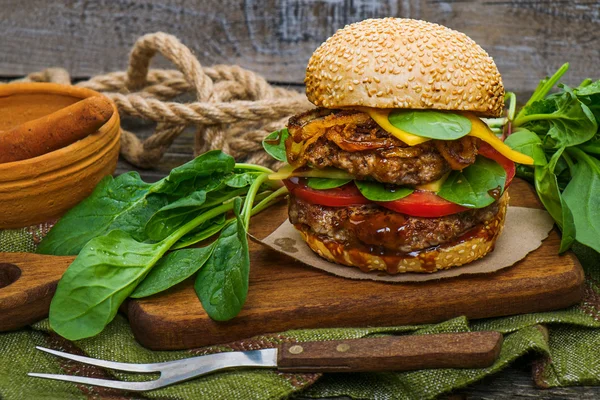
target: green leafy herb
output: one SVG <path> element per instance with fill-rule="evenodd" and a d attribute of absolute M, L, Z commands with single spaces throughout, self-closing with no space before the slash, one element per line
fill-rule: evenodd
<path fill-rule="evenodd" d="M 50 252 L 72 251 L 79 254 L 59 283 L 50 309 L 50 324 L 56 332 L 68 339 L 77 340 L 97 334 L 113 319 L 121 303 L 134 292 L 136 297 L 147 296 L 164 290 L 194 274 L 207 262 L 214 271 L 216 264 L 233 262 L 225 277 L 218 274 L 217 281 L 208 284 L 214 295 L 208 306 L 210 315 L 216 318 L 232 318 L 242 305 L 247 293 L 247 272 L 249 268 L 248 244 L 245 233 L 249 224 L 250 216 L 263 210 L 278 200 L 287 190 L 276 183 L 268 183 L 269 169 L 249 164 L 235 164 L 232 158 L 219 151 L 207 153 L 176 169 L 166 178 L 154 184 L 144 183 L 136 173 L 125 174 L 115 179 L 106 178 L 90 197 L 66 215 L 45 244 L 45 249 Z M 225 232 L 218 241 L 206 248 L 178 251 L 161 258 L 170 249 L 203 240 L 222 230 Z M 238 224 L 226 219 L 235 206 Z M 245 196 L 243 212 L 239 214 L 240 196 Z M 242 272 L 242 284 L 235 279 Z M 231 229 L 236 229 L 235 236 L 231 237 Z M 218 250 L 214 259 L 212 249 Z M 214 314 L 210 305 L 216 305 Z M 260 202 L 253 207 L 255 200 Z"/>
<path fill-rule="evenodd" d="M 145 226 L 145 233 L 147 237 L 153 240 L 162 240 L 195 216 L 201 210 L 207 209 L 231 200 L 236 197 L 246 193 L 248 189 L 234 189 L 228 188 L 207 193 L 203 190 L 197 191 L 163 207 L 154 213 Z"/>
<path fill-rule="evenodd" d="M 223 229 L 228 221 L 226 218 L 225 214 L 223 214 L 208 221 L 207 221 L 196 229 L 191 232 L 180 239 L 171 249 L 174 250 L 181 249 L 193 245 L 209 238 Z"/>
<path fill-rule="evenodd" d="M 482 208 L 488 206 L 498 199 L 503 192 L 506 180 L 506 172 L 502 166 L 492 160 L 479 156 L 473 164 L 460 171 L 453 171 L 448 177 L 437 194 L 441 197 L 451 202 L 470 208 Z"/>
<path fill-rule="evenodd" d="M 512 122 L 512 128 L 517 130 L 506 139 L 507 143 L 530 155 L 535 152 L 536 167 L 517 165 L 517 175 L 529 179 L 532 173 L 536 191 L 542 202 L 563 233 L 559 252 L 565 252 L 576 241 L 600 251 L 600 162 L 597 158 L 600 154 L 600 136 L 598 132 L 598 122 L 600 118 L 600 81 L 585 80 L 577 87 L 573 89 L 558 82 L 568 68 L 568 64 L 564 64 L 552 77 L 541 81 L 533 95 Z M 545 153 L 544 157 L 549 160 L 547 164 L 542 164 L 539 148 Z M 558 92 L 550 93 L 556 84 L 559 88 Z M 530 133 L 522 134 L 523 129 L 527 129 Z M 539 140 L 532 137 L 531 133 L 535 134 Z"/>
<path fill-rule="evenodd" d="M 117 230 L 93 239 L 87 243 L 73 263 L 69 267 L 59 282 L 51 304 L 49 317 L 52 328 L 62 336 L 70 340 L 77 340 L 98 334 L 114 317 L 120 305 L 131 293 L 156 263 L 179 239 L 204 222 L 232 209 L 233 204 L 224 204 L 199 215 L 161 242 L 150 244 L 137 241 L 125 232 Z"/>
<path fill-rule="evenodd" d="M 172 287 L 190 277 L 195 273 L 205 264 L 212 252 L 214 247 L 213 245 L 201 248 L 187 249 L 171 252 L 157 262 L 150 272 L 136 288 L 130 297 L 135 298 L 141 298 L 150 296 L 159 293 Z"/>
<path fill-rule="evenodd" d="M 578 161 L 573 167 L 572 179 L 564 190 L 563 194 L 565 202 L 571 210 L 576 230 L 576 237 L 577 241 L 592 248 L 597 251 L 600 251 L 600 161 L 578 149 L 570 149 L 569 153 L 575 157 Z"/>
<path fill-rule="evenodd" d="M 383 184 L 379 182 L 369 181 L 362 181 L 356 180 L 355 183 L 363 196 L 369 200 L 374 201 L 380 201 L 384 202 L 397 200 L 405 197 L 413 193 L 413 189 L 406 187 L 400 187 Z"/>
<path fill-rule="evenodd" d="M 567 71 L 569 67 L 569 63 L 565 63 L 552 75 L 554 76 L 541 80 L 531 97 L 517 115 L 517 120 L 521 114 L 533 103 L 543 99 L 552 89 L 560 79 Z"/>
<path fill-rule="evenodd" d="M 576 240 L 576 228 L 573 214 L 571 210 L 566 201 L 564 196 L 561 196 L 562 218 L 562 225 L 561 229 L 562 233 L 561 241 L 559 250 L 559 254 L 563 253 L 569 249 Z"/>
<path fill-rule="evenodd" d="M 40 244 L 37 251 L 42 254 L 65 255 L 77 255 L 87 242 L 93 238 L 117 229 L 127 232 L 136 240 L 143 241 L 147 239 L 144 227 L 153 214 L 169 204 L 170 199 L 185 196 L 199 189 L 213 188 L 234 169 L 235 162 L 233 158 L 220 151 L 211 151 L 173 170 L 169 176 L 153 184 L 144 183 L 136 172 L 123 174 L 116 178 L 107 177 L 99 184 L 91 195 L 62 217 Z"/>
<path fill-rule="evenodd" d="M 525 116 L 518 118 L 515 122 L 516 126 L 525 124 L 531 121 L 537 121 L 539 130 L 540 122 L 547 122 L 547 136 L 553 140 L 555 148 L 578 145 L 591 139 L 597 131 L 598 127 L 595 117 L 591 110 L 582 102 L 577 97 L 571 89 L 564 85 L 562 94 L 551 99 L 547 99 L 533 104 Z"/>
<path fill-rule="evenodd" d="M 550 169 L 549 164 L 548 165 L 535 167 L 535 183 L 536 191 L 543 205 L 553 218 L 557 222 L 559 226 L 562 226 L 562 218 L 563 214 L 561 200 L 561 196 L 556 177 Z"/>
<path fill-rule="evenodd" d="M 336 188 L 344 185 L 352 181 L 352 179 L 341 179 L 319 178 L 307 178 L 307 186 L 314 189 L 324 190 L 329 189 Z"/>
<path fill-rule="evenodd" d="M 250 262 L 246 230 L 243 217 L 240 213 L 241 199 L 236 198 L 234 205 L 234 210 L 236 221 L 225 228 L 216 242 L 212 253 L 205 266 L 200 270 L 195 283 L 195 290 L 207 314 L 214 320 L 223 321 L 233 318 L 240 312 L 245 302 L 248 290 L 249 274 L 249 266 Z"/>
<path fill-rule="evenodd" d="M 589 96 L 600 94 L 600 80 L 594 82 L 588 79 L 589 80 L 583 81 L 581 85 L 574 90 L 578 97 Z"/>
<path fill-rule="evenodd" d="M 263 139 L 262 145 L 266 152 L 278 161 L 287 162 L 287 158 L 285 148 L 285 141 L 288 139 L 289 135 L 287 128 L 285 128 L 280 130 L 273 132 Z"/>
<path fill-rule="evenodd" d="M 600 138 L 595 138 L 577 147 L 580 149 L 585 152 L 596 156 L 600 155 Z"/>
<path fill-rule="evenodd" d="M 505 142 L 508 146 L 517 151 L 533 158 L 534 162 L 534 165 L 539 165 L 541 166 L 547 164 L 547 160 L 542 146 L 542 142 L 538 135 L 524 128 L 520 128 L 506 138 Z"/>
<path fill-rule="evenodd" d="M 434 139 L 445 140 L 451 140 L 458 139 L 470 133 L 472 126 L 471 121 L 465 116 L 448 112 L 432 111 L 421 111 L 405 109 L 398 109 L 391 112 L 388 118 L 390 123 L 394 126 L 400 129 L 418 136 Z"/>
<path fill-rule="evenodd" d="M 162 240 L 185 222 L 191 214 L 201 209 L 206 200 L 206 191 L 200 190 L 165 206 L 154 213 L 145 226 L 145 233 L 147 237 L 153 240 Z"/>
<path fill-rule="evenodd" d="M 246 172 L 242 173 L 234 174 L 227 178 L 224 182 L 228 187 L 235 188 L 242 188 L 251 185 L 254 180 L 256 179 L 260 172 L 256 172 Z"/>
<path fill-rule="evenodd" d="M 128 233 L 137 240 L 144 241 L 144 226 L 147 220 L 158 210 L 168 203 L 167 195 L 158 194 L 149 194 L 149 190 L 152 185 L 143 182 L 137 172 L 130 172 L 121 175 L 117 178 L 109 177 L 104 178 L 97 186 L 91 195 L 63 216 L 44 238 L 38 247 L 37 252 L 42 254 L 63 255 L 75 255 L 79 253 L 88 241 L 109 231 L 119 229 Z"/>
<path fill-rule="evenodd" d="M 117 230 L 91 240 L 67 270 L 59 282 L 50 306 L 49 316 L 52 329 L 62 336 L 70 340 L 76 340 L 96 335 L 114 318 L 121 304 L 133 291 L 153 266 L 168 249 L 168 245 L 164 243 L 150 244 L 138 242 L 125 232 Z"/>
<path fill-rule="evenodd" d="M 213 150 L 196 157 L 195 159 L 172 170 L 168 176 L 152 185 L 150 189 L 151 193 L 165 193 L 170 195 L 182 197 L 187 195 L 197 189 L 218 185 L 222 180 L 225 175 L 233 171 L 235 164 L 235 159 L 219 150 Z"/>

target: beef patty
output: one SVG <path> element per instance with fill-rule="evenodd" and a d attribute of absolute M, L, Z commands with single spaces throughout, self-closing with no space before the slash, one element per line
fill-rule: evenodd
<path fill-rule="evenodd" d="M 315 109 L 291 118 L 288 123 L 290 137 L 286 142 L 287 158 L 291 165 L 298 168 L 307 164 L 315 168 L 335 167 L 349 172 L 358 179 L 371 178 L 384 183 L 414 186 L 431 182 L 440 178 L 452 169 L 462 169 L 475 162 L 479 140 L 469 136 L 453 141 L 431 140 L 415 146 L 409 146 L 384 130 L 366 113 L 353 110 L 341 110 Z"/>
<path fill-rule="evenodd" d="M 308 228 L 315 234 L 332 239 L 340 243 L 353 247 L 367 247 L 372 252 L 402 252 L 407 253 L 420 250 L 452 241 L 458 238 L 469 230 L 479 224 L 492 219 L 498 213 L 499 205 L 498 200 L 486 208 L 469 210 L 459 213 L 437 218 L 426 218 L 410 216 L 389 210 L 376 204 L 371 204 L 342 207 L 329 207 L 309 203 L 290 194 L 288 211 L 290 222 L 295 225 L 300 224 Z"/>

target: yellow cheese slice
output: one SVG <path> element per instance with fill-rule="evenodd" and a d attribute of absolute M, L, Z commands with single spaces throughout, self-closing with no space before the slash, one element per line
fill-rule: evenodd
<path fill-rule="evenodd" d="M 355 179 L 352 175 L 346 171 L 330 167 L 322 168 L 324 169 L 308 168 L 303 168 L 299 170 L 288 164 L 286 164 L 277 171 L 268 176 L 270 180 L 280 180 L 287 179 L 293 176 L 297 177 L 316 178 L 343 179 Z"/>
<path fill-rule="evenodd" d="M 443 184 L 447 179 L 450 173 L 451 172 L 448 172 L 438 180 L 425 184 L 414 187 L 418 190 L 428 191 L 437 193 L 441 188 Z"/>
<path fill-rule="evenodd" d="M 519 164 L 533 165 L 534 161 L 531 157 L 516 151 L 510 148 L 493 133 L 485 123 L 475 116 L 468 113 L 463 114 L 470 119 L 472 123 L 472 129 L 469 135 L 475 137 L 476 137 L 489 144 L 496 150 L 507 158 L 514 162 L 521 163 Z"/>
<path fill-rule="evenodd" d="M 489 128 L 486 124 L 473 114 L 469 113 L 461 113 L 470 119 L 472 126 L 472 131 L 467 135 L 476 137 L 489 144 L 500 153 L 512 161 L 522 164 L 533 165 L 533 158 L 512 149 L 499 139 Z M 360 107 L 359 110 L 368 114 L 380 127 L 410 146 L 413 146 L 431 140 L 431 139 L 418 136 L 402 130 L 392 125 L 389 121 L 389 113 L 394 109 L 379 109 L 364 107 Z"/>
<path fill-rule="evenodd" d="M 380 127 L 410 146 L 413 146 L 431 140 L 431 139 L 418 136 L 402 130 L 394 126 L 390 123 L 388 118 L 390 113 L 394 109 L 380 109 L 364 107 L 360 107 L 360 111 L 367 113 Z"/>

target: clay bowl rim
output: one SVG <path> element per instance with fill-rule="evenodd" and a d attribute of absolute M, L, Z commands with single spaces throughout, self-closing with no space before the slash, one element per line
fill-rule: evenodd
<path fill-rule="evenodd" d="M 88 155 L 83 149 L 93 145 L 99 139 L 99 135 L 111 135 L 115 125 L 118 127 L 116 131 L 117 141 L 120 141 L 120 120 L 118 110 L 112 99 L 113 114 L 109 120 L 95 132 L 82 139 L 62 148 L 53 151 L 33 158 L 5 163 L 0 163 L 0 182 L 16 181 L 42 175 L 53 171 L 62 169 L 79 162 Z M 12 83 L 0 86 L 0 98 L 8 97 L 12 95 L 31 94 L 54 94 L 83 99 L 94 96 L 106 96 L 93 90 L 75 86 L 52 83 L 31 82 L 33 83 Z M 13 172 L 17 169 L 27 172 L 12 177 L 15 179 L 3 179 L 8 171 Z M 115 140 L 109 140 L 100 148 L 113 147 Z M 81 153 L 80 157 L 63 157 L 74 152 Z M 60 162 L 61 158 L 70 162 Z"/>

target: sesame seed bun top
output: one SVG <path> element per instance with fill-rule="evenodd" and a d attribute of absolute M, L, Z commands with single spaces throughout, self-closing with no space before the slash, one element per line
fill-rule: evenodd
<path fill-rule="evenodd" d="M 340 29 L 314 52 L 308 63 L 305 82 L 307 98 L 315 105 L 330 108 L 350 106 L 363 106 L 379 108 L 403 108 L 471 111 L 483 116 L 500 116 L 504 106 L 504 89 L 500 75 L 492 58 L 478 45 L 466 35 L 443 26 L 419 20 L 395 18 L 365 20 Z"/>

